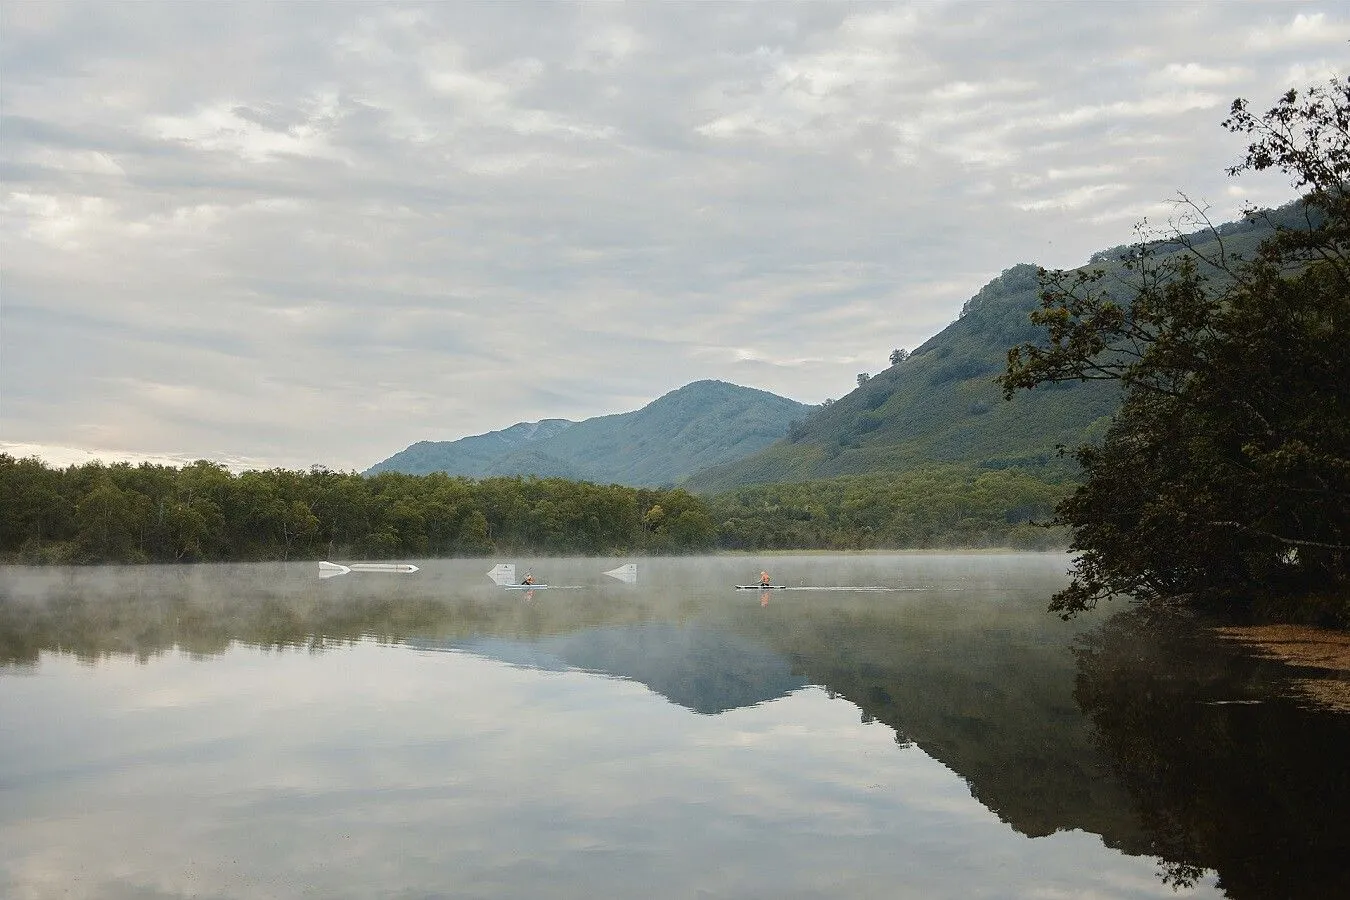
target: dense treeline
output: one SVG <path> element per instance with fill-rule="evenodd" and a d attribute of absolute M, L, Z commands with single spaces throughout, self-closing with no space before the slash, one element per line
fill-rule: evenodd
<path fill-rule="evenodd" d="M 316 468 L 304 473 L 279 469 L 234 474 L 205 460 L 183 467 L 88 464 L 53 470 L 38 460 L 0 455 L 0 559 L 40 563 L 235 561 L 283 559 L 428 557 L 482 555 L 525 549 L 546 553 L 679 553 L 711 549 L 716 531 L 700 500 L 684 490 L 658 490 L 517 477 L 470 480 L 437 473 L 420 477 L 388 472 L 371 477 Z"/>
<path fill-rule="evenodd" d="M 722 493 L 709 499 L 709 511 L 717 525 L 719 546 L 739 550 L 782 549 L 895 549 L 955 547 L 1010 547 L 1020 549 L 1046 549 L 1068 545 L 1068 529 L 1046 528 L 1036 523 L 1050 519 L 1055 506 L 1072 487 L 1043 481 L 1016 470 L 979 472 L 962 466 L 931 466 L 904 472 L 842 477 L 821 481 L 750 486 Z"/>
<path fill-rule="evenodd" d="M 170 562 L 340 558 L 386 559 L 492 555 L 520 550 L 550 554 L 671 554 L 726 549 L 842 549 L 965 546 L 1046 547 L 1058 536 L 1029 522 L 1046 517 L 1067 489 L 1012 471 L 976 473 L 955 466 L 900 474 L 749 488 L 706 500 L 681 489 L 649 489 L 561 480 L 512 477 L 474 480 L 437 473 L 421 476 L 387 472 L 370 477 L 315 468 L 305 472 L 277 469 L 236 474 L 203 460 L 186 467 L 93 463 L 56 470 L 39 461 L 0 454 L 0 561 L 30 563 Z"/>

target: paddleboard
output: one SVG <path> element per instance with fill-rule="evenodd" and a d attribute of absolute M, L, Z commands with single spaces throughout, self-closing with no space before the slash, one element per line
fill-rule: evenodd
<path fill-rule="evenodd" d="M 788 585 L 766 585 L 756 584 L 754 585 L 735 585 L 735 589 L 748 590 L 786 589 Z"/>

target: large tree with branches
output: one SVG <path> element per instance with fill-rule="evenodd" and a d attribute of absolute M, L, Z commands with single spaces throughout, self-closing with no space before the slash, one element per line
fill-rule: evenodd
<path fill-rule="evenodd" d="M 1072 526 L 1077 556 L 1072 583 L 1052 600 L 1052 609 L 1069 616 L 1114 595 L 1223 605 L 1290 619 L 1350 622 L 1350 83 L 1334 78 L 1327 85 L 1285 94 L 1271 110 L 1256 114 L 1245 100 L 1234 101 L 1224 127 L 1251 140 L 1244 157 L 1228 174 L 1274 169 L 1289 174 L 1302 199 L 1279 215 L 1250 209 L 1248 219 L 1269 218 L 1274 233 L 1248 259 L 1229 252 L 1223 229 L 1210 226 L 1202 208 L 1182 198 L 1187 214 L 1165 235 L 1133 245 L 1117 270 L 1042 271 L 1042 299 L 1032 319 L 1045 329 L 1045 340 L 1011 349 L 1002 383 L 1006 395 L 1056 381 L 1113 379 L 1123 386 L 1122 407 L 1102 443 L 1075 451 L 1087 479 L 1057 510 L 1056 523 Z M 1182 226 L 1186 222 L 1209 228 L 1204 241 Z"/>

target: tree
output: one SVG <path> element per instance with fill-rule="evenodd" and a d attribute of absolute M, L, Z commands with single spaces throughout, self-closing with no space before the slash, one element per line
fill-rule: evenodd
<path fill-rule="evenodd" d="M 717 527 L 709 515 L 701 509 L 689 509 L 678 514 L 668 525 L 670 536 L 675 548 L 683 552 L 694 552 L 710 549 L 714 545 L 717 535 Z"/>
<path fill-rule="evenodd" d="M 204 546 L 212 533 L 221 531 L 223 521 L 219 511 L 211 501 L 204 498 L 198 498 L 191 501 L 175 500 L 166 503 L 163 508 L 161 529 L 164 550 L 172 560 L 197 559 L 204 555 Z"/>
<path fill-rule="evenodd" d="M 861 387 L 863 385 L 870 379 L 870 375 L 866 372 L 857 374 L 857 385 Z"/>
<path fill-rule="evenodd" d="M 904 349 L 893 349 L 889 358 L 892 366 L 900 364 L 909 357 L 909 352 Z"/>
<path fill-rule="evenodd" d="M 1293 226 L 1267 213 L 1248 209 L 1249 220 L 1265 219 L 1275 230 L 1250 260 L 1233 255 L 1199 208 L 1182 197 L 1192 221 L 1209 227 L 1209 243 L 1174 228 L 1164 239 L 1140 242 L 1127 255 L 1119 278 L 1103 270 L 1041 273 L 1042 301 L 1032 320 L 1046 329 L 1046 342 L 1014 347 L 1001 380 L 1006 395 L 1056 381 L 1112 379 L 1123 385 L 1123 404 L 1102 444 L 1076 451 L 1087 480 L 1056 508 L 1056 522 L 1072 527 L 1077 558 L 1071 584 L 1053 599 L 1051 608 L 1067 616 L 1116 595 L 1251 607 L 1273 617 L 1350 622 L 1350 359 L 1343 350 L 1350 338 L 1350 85 L 1334 78 L 1327 86 L 1285 94 L 1274 108 L 1257 116 L 1243 99 L 1233 103 L 1225 128 L 1252 138 L 1244 159 L 1229 174 L 1274 168 L 1287 173 L 1302 192 Z"/>
<path fill-rule="evenodd" d="M 493 549 L 489 524 L 483 513 L 477 509 L 472 509 L 464 518 L 458 537 L 459 548 L 465 553 L 485 553 Z"/>
<path fill-rule="evenodd" d="M 46 542 L 71 537 L 73 505 L 62 496 L 62 474 L 50 470 L 36 458 L 16 459 L 8 454 L 0 453 L 0 532 L 0 552 L 14 553 L 27 543 L 36 549 Z"/>
<path fill-rule="evenodd" d="M 318 530 L 320 523 L 307 503 L 296 498 L 287 505 L 283 504 L 282 514 L 280 518 L 281 534 L 283 541 L 283 560 L 288 559 L 293 543 L 298 539 L 313 534 Z"/>
<path fill-rule="evenodd" d="M 74 518 L 77 529 L 77 542 L 83 559 L 92 562 L 104 562 L 143 561 L 144 556 L 137 546 L 137 536 L 146 517 L 145 506 L 149 504 L 142 495 L 119 489 L 108 476 L 104 475 L 96 485 L 81 497 L 76 505 Z"/>

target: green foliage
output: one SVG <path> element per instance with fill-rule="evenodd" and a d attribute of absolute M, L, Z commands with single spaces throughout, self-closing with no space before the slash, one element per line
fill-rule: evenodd
<path fill-rule="evenodd" d="M 1070 273 L 1043 273 L 1043 303 L 1032 320 L 1046 330 L 1044 340 L 1010 350 L 1003 382 L 1008 393 L 1054 382 L 1104 380 L 1122 385 L 1124 404 L 1100 446 L 1085 446 L 1077 454 L 1088 480 L 1059 506 L 1056 520 L 1074 529 L 1074 547 L 1081 551 L 1071 586 L 1056 596 L 1052 608 L 1071 615 L 1113 595 L 1128 594 L 1145 600 L 1172 597 L 1246 607 L 1275 598 L 1314 597 L 1320 609 L 1350 591 L 1350 359 L 1344 352 L 1350 333 L 1350 85 L 1334 79 L 1328 87 L 1288 95 L 1261 117 L 1237 100 L 1226 127 L 1254 137 L 1244 162 L 1230 172 L 1279 167 L 1307 192 L 1301 203 L 1281 212 L 1252 257 L 1240 256 L 1217 229 L 1208 248 L 1179 233 L 1133 247 L 1119 276 L 1100 269 Z M 1343 600 L 1329 621 L 1350 621 L 1350 603 Z"/>
<path fill-rule="evenodd" d="M 818 548 L 841 549 L 964 547 L 1012 547 L 1020 549 L 1048 549 L 1066 544 L 1067 530 L 1042 528 L 1034 522 L 1049 519 L 1055 505 L 1069 489 L 1014 470 L 987 472 L 960 466 L 928 466 L 897 474 L 846 476 L 824 481 L 748 486 L 714 496 L 708 500 L 709 512 L 718 523 L 723 548 L 745 550 Z"/>
<path fill-rule="evenodd" d="M 32 563 L 107 563 L 280 560 L 288 559 L 477 556 L 517 550 L 559 554 L 682 553 L 708 550 L 716 544 L 717 530 L 700 499 L 681 489 L 648 489 L 516 476 L 475 481 L 439 473 L 423 476 L 387 472 L 371 477 L 316 468 L 306 473 L 277 469 L 233 474 L 204 460 L 183 468 L 92 464 L 55 471 L 37 460 L 0 456 L 0 561 Z M 652 510 L 662 511 L 653 523 Z"/>
<path fill-rule="evenodd" d="M 305 473 L 277 469 L 237 475 L 203 461 L 184 468 L 93 464 L 61 470 L 0 454 L 0 495 L 13 501 L 0 514 L 0 560 L 15 562 L 145 562 L 475 556 L 521 551 L 564 554 L 687 553 L 718 549 L 991 546 L 1043 549 L 1064 545 L 1065 533 L 1039 526 L 1069 489 L 1011 468 L 993 471 L 957 466 L 929 466 L 901 475 L 869 476 L 745 488 L 706 500 L 683 489 L 640 488 L 513 476 L 475 481 L 436 473 L 422 477 L 389 472 L 370 477 L 315 468 Z"/>

